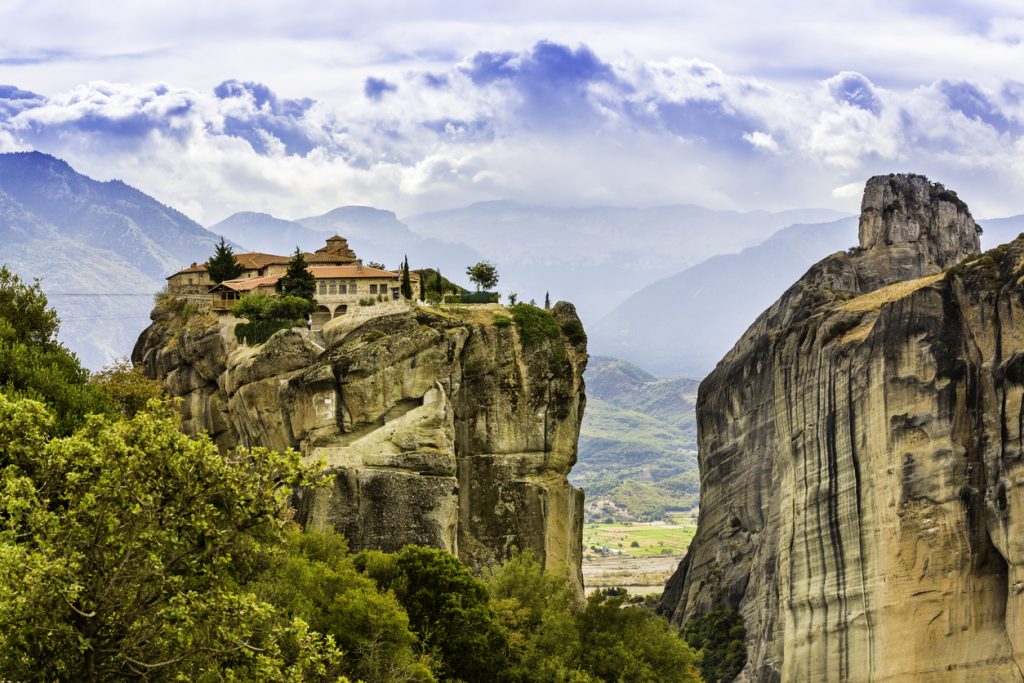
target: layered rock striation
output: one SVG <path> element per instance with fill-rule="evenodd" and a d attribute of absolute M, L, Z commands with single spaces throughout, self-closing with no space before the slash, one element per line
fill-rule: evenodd
<path fill-rule="evenodd" d="M 975 221 L 955 194 L 917 175 L 872 177 L 864 192 L 859 247 L 823 259 L 761 315 L 701 385 L 697 406 L 702 490 L 698 532 L 687 556 L 668 584 L 660 608 L 680 625 L 720 605 L 738 610 L 746 623 L 748 660 L 740 681 L 1021 681 L 1024 664 L 1024 242 L 1024 237 L 980 256 Z"/>
<path fill-rule="evenodd" d="M 475 567 L 507 558 L 514 548 L 534 551 L 550 570 L 566 575 L 580 591 L 583 494 L 568 483 L 567 476 L 576 458 L 579 429 L 585 402 L 582 376 L 588 357 L 580 334 L 522 334 L 502 307 L 474 306 L 455 313 L 422 309 L 402 303 L 375 307 L 379 313 L 338 318 L 326 325 L 322 335 L 301 329 L 280 332 L 260 347 L 236 347 L 227 328 L 212 318 L 186 317 L 173 305 L 157 307 L 132 356 L 148 376 L 162 379 L 170 395 L 179 397 L 183 428 L 190 433 L 208 432 L 223 449 L 239 445 L 298 449 L 311 461 L 322 461 L 333 476 L 330 488 L 301 493 L 296 501 L 300 521 L 310 528 L 330 528 L 345 534 L 352 549 L 397 550 L 409 543 L 445 548 Z M 559 303 L 552 309 L 553 329 L 579 331 L 579 321 L 571 304 Z"/>

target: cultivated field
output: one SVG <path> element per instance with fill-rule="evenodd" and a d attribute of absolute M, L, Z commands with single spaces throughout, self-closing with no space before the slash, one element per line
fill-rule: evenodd
<path fill-rule="evenodd" d="M 636 594 L 659 593 L 668 578 L 676 569 L 694 535 L 696 528 L 696 516 L 687 515 L 673 519 L 672 523 L 661 522 L 610 524 L 585 524 L 583 541 L 584 549 L 583 574 L 587 590 L 610 587 L 623 587 Z"/>

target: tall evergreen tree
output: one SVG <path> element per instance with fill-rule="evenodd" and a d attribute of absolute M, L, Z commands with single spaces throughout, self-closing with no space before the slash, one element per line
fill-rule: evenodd
<path fill-rule="evenodd" d="M 545 309 L 550 309 L 551 305 L 549 292 L 546 292 L 545 297 Z"/>
<path fill-rule="evenodd" d="M 425 301 L 425 272 L 421 270 L 419 273 L 420 277 L 419 282 L 419 301 Z"/>
<path fill-rule="evenodd" d="M 215 253 L 207 263 L 207 272 L 214 283 L 220 283 L 226 280 L 231 280 L 240 277 L 245 270 L 235 257 L 232 247 L 225 242 L 222 235 L 220 241 L 216 246 Z"/>
<path fill-rule="evenodd" d="M 412 299 L 413 295 L 408 258 L 406 254 L 402 270 L 401 292 L 404 298 L 408 299 Z"/>
<path fill-rule="evenodd" d="M 285 275 L 281 277 L 279 284 L 282 295 L 299 297 L 315 303 L 316 285 L 316 280 L 309 270 L 303 254 L 297 246 L 295 252 L 289 262 Z"/>

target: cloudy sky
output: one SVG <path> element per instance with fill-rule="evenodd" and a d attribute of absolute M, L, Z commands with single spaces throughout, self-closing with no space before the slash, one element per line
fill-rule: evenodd
<path fill-rule="evenodd" d="M 318 0 L 219 2 L 0 0 L 0 151 L 37 149 L 60 156 L 94 178 L 122 178 L 209 225 L 237 210 L 261 210 L 289 218 L 318 213 L 343 204 L 367 204 L 407 214 L 500 198 L 562 206 L 696 203 L 726 209 L 779 209 L 816 206 L 855 210 L 864 179 L 877 172 L 920 171 L 958 191 L 982 218 L 1024 213 L 1024 4 L 1017 0 L 868 0 L 825 2 L 738 0 L 537 1 L 493 3 L 421 0 L 329 3 Z"/>

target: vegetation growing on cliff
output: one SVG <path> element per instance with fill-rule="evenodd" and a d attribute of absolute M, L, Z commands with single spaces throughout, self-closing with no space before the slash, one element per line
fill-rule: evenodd
<path fill-rule="evenodd" d="M 722 607 L 688 622 L 684 630 L 684 635 L 688 643 L 700 653 L 700 671 L 703 678 L 707 683 L 726 683 L 733 680 L 742 669 L 746 662 L 746 649 L 745 645 L 746 629 L 740 615 L 734 610 Z"/>
<path fill-rule="evenodd" d="M 553 341 L 559 339 L 559 326 L 550 312 L 530 304 L 517 304 L 509 308 L 513 320 L 516 324 L 523 342 L 524 346 L 535 346 L 547 341 Z"/>
<path fill-rule="evenodd" d="M 106 413 L 112 410 L 107 395 L 101 388 L 90 382 L 90 374 L 79 362 L 76 356 L 56 340 L 59 323 L 56 313 L 51 309 L 38 283 L 28 284 L 4 267 L 0 267 L 0 391 L 14 397 L 25 397 L 45 402 L 53 411 L 55 433 L 65 435 L 81 424 L 88 412 Z"/>
<path fill-rule="evenodd" d="M 534 559 L 516 558 L 482 581 L 446 551 L 408 546 L 398 554 L 366 553 L 351 557 L 340 535 L 300 533 L 291 523 L 291 490 L 309 484 L 311 474 L 295 452 L 276 453 L 262 449 L 222 453 L 208 439 L 184 436 L 170 406 L 156 399 L 139 408 L 154 387 L 138 383 L 129 368 L 115 365 L 90 384 L 87 372 L 79 385 L 97 399 L 78 403 L 68 424 L 59 425 L 50 406 L 61 405 L 58 384 L 35 385 L 34 400 L 9 383 L 0 392 L 0 595 L 0 671 L 15 680 L 198 680 L 429 682 L 440 680 L 489 681 L 574 681 L 696 681 L 693 652 L 665 620 L 605 594 L 579 605 L 565 580 L 545 574 Z M 58 350 L 41 323 L 20 334 L 0 310 L 5 335 L 32 349 Z M 24 300 L 36 307 L 42 294 L 30 287 Z M 85 373 L 65 350 L 65 364 L 76 373 Z M 29 376 L 47 368 L 30 364 Z"/>
<path fill-rule="evenodd" d="M 305 326 L 306 317 L 313 311 L 314 303 L 303 297 L 286 295 L 273 297 L 259 294 L 250 294 L 243 297 L 232 309 L 232 314 L 248 321 L 235 326 L 235 336 L 240 342 L 250 344 L 260 344 L 266 342 L 275 332 L 295 326 Z"/>
<path fill-rule="evenodd" d="M 232 280 L 241 276 L 245 271 L 244 267 L 238 263 L 231 246 L 227 244 L 222 236 L 216 246 L 214 254 L 207 263 L 207 272 L 211 280 L 218 284 L 226 280 Z"/>

